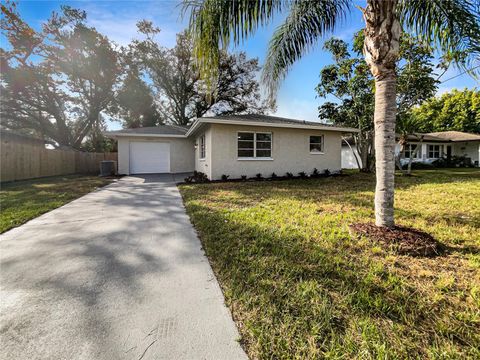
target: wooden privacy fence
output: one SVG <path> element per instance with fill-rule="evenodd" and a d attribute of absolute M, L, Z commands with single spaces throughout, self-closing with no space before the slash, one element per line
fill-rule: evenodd
<path fill-rule="evenodd" d="M 25 141 L 15 136 L 6 136 L 2 133 L 0 152 L 0 163 L 1 167 L 0 180 L 1 182 L 27 179 L 50 176 L 74 174 L 78 173 L 87 174 L 98 174 L 101 160 L 113 160 L 117 161 L 117 153 L 92 153 L 69 150 L 54 150 L 46 149 L 41 142 Z"/>

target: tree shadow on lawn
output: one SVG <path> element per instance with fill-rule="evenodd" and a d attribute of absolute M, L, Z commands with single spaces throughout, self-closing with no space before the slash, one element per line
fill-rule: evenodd
<path fill-rule="evenodd" d="M 253 222 L 233 211 L 190 203 L 187 196 L 186 205 L 221 284 L 235 318 L 238 322 L 248 351 L 252 357 L 269 358 L 306 358 L 340 353 L 349 358 L 365 352 L 372 356 L 425 357 L 428 351 L 435 347 L 441 351 L 473 354 L 476 339 L 473 315 L 460 320 L 451 314 L 456 310 L 467 312 L 472 309 L 447 300 L 435 302 L 433 289 L 421 287 L 426 284 L 399 276 L 392 265 L 384 261 L 385 253 L 373 253 L 368 245 L 353 242 L 347 231 L 339 223 L 333 239 L 326 230 L 325 237 L 308 238 L 295 231 L 283 230 Z M 292 184 L 285 187 L 280 186 L 279 190 L 292 189 Z"/>

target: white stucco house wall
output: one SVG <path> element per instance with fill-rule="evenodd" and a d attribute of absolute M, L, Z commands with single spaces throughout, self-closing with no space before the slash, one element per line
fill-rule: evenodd
<path fill-rule="evenodd" d="M 333 173 L 341 170 L 342 136 L 358 131 L 353 129 L 312 122 L 262 115 L 236 115 L 229 116 L 197 118 L 189 128 L 169 125 L 106 132 L 105 135 L 118 140 L 118 170 L 120 174 L 177 173 L 200 171 L 206 174 L 212 180 L 220 179 L 222 175 L 227 175 L 232 179 L 243 176 L 252 177 L 259 173 L 266 177 L 275 172 L 279 177 L 289 172 L 295 175 L 300 172 L 311 173 L 315 168 L 322 172 L 327 169 Z"/>
<path fill-rule="evenodd" d="M 464 157 L 468 159 L 474 167 L 479 167 L 480 159 L 480 135 L 456 131 L 444 131 L 446 132 L 422 133 L 417 133 L 408 136 L 406 145 L 402 152 L 400 161 L 404 164 L 408 162 L 411 154 L 413 155 L 412 162 L 430 164 L 440 158 L 447 158 L 450 156 Z M 358 152 L 355 145 L 350 138 L 349 140 L 351 148 L 343 141 L 342 146 L 342 169 L 357 169 L 358 167 L 352 149 L 358 157 Z M 402 149 L 398 143 L 394 149 L 397 156 Z"/>

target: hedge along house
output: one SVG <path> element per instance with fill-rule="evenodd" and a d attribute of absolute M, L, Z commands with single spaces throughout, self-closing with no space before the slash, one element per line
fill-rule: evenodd
<path fill-rule="evenodd" d="M 172 173 L 191 172 L 195 170 L 205 173 L 211 180 L 220 179 L 222 175 L 228 175 L 231 179 L 244 176 L 252 177 L 259 173 L 266 177 L 274 173 L 281 176 L 288 172 L 295 174 L 303 171 L 309 173 L 315 168 L 321 171 L 328 170 L 334 173 L 341 170 L 341 140 L 344 135 L 358 130 L 319 123 L 262 115 L 233 115 L 227 116 L 197 118 L 189 129 L 171 125 L 106 132 L 106 136 L 118 140 L 118 166 L 120 174 Z"/>

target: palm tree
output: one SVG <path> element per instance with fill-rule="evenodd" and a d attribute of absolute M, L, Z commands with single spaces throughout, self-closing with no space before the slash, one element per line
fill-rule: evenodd
<path fill-rule="evenodd" d="M 458 64 L 468 67 L 480 54 L 480 10 L 476 0 L 366 0 L 365 8 L 357 6 L 362 12 L 365 22 L 364 56 L 375 79 L 375 111 L 374 115 L 376 168 L 375 212 L 377 226 L 394 227 L 394 182 L 395 162 L 394 158 L 396 102 L 396 63 L 399 52 L 399 38 L 403 30 L 411 31 L 423 39 L 438 46 L 445 53 L 461 54 Z M 231 41 L 238 44 L 281 12 L 288 11 L 284 23 L 277 28 L 270 42 L 266 63 L 263 70 L 263 80 L 270 92 L 270 96 L 274 98 L 280 82 L 284 79 L 292 64 L 314 46 L 319 39 L 334 30 L 336 26 L 354 7 L 353 0 L 185 0 L 184 10 L 190 11 L 190 26 L 195 46 L 195 53 L 201 72 L 207 79 L 214 80 L 218 66 L 220 50 L 229 46 Z"/>

